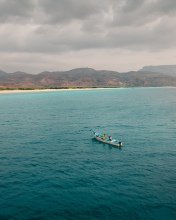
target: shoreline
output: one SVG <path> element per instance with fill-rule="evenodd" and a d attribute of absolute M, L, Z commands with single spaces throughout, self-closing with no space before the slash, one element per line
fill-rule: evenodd
<path fill-rule="evenodd" d="M 18 89 L 10 90 L 0 90 L 0 94 L 13 93 L 26 93 L 30 92 L 28 93 L 35 92 L 52 92 L 59 91 L 57 92 L 62 91 L 67 91 L 82 90 L 94 90 L 109 89 L 120 89 L 118 88 L 105 88 L 101 87 L 103 88 L 80 88 L 70 89 L 72 88 L 66 89 L 39 89 L 25 90 L 26 89 L 22 90 Z"/>
<path fill-rule="evenodd" d="M 0 90 L 0 94 L 11 93 L 24 93 L 39 92 L 46 92 L 61 91 L 65 91 L 78 90 L 82 90 L 80 89 L 40 89 L 26 90 L 20 90 L 16 89 L 18 90 Z"/>
<path fill-rule="evenodd" d="M 111 88 L 112 87 L 108 88 L 102 88 L 104 87 L 100 88 L 79 88 L 71 89 L 73 88 L 65 89 L 36 89 L 28 90 L 26 89 L 22 90 L 18 89 L 6 90 L 0 90 L 0 94 L 16 93 L 29 93 L 34 92 L 32 93 L 38 92 L 36 93 L 41 92 L 54 92 L 58 91 L 56 92 L 65 91 L 72 91 L 77 90 L 75 91 L 82 90 L 99 90 L 114 89 L 122 89 L 127 88 L 131 89 L 144 88 L 157 88 L 155 89 L 160 88 L 176 88 L 176 87 L 170 87 L 166 86 L 168 87 L 127 87 Z"/>

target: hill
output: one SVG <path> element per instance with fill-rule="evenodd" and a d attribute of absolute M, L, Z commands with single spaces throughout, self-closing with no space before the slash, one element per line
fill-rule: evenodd
<path fill-rule="evenodd" d="M 1 70 L 0 71 L 0 78 L 1 78 L 5 76 L 6 76 L 7 73 Z"/>
<path fill-rule="evenodd" d="M 140 70 L 138 71 L 146 71 L 157 72 L 162 73 L 176 77 L 176 65 L 160 65 L 158 66 L 145 66 Z"/>
<path fill-rule="evenodd" d="M 161 73 L 146 71 L 134 71 L 123 73 L 113 71 L 101 70 L 96 70 L 89 68 L 78 68 L 73 70 L 65 71 L 51 72 L 47 71 L 40 73 L 36 75 L 28 74 L 23 72 L 7 73 L 0 71 L 0 89 L 21 88 L 25 89 L 30 88 L 63 88 L 88 87 L 151 87 L 172 86 L 176 86 L 176 77 L 171 76 Z"/>

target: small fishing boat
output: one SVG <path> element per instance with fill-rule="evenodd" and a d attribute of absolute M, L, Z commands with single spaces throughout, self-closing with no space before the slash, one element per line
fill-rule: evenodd
<path fill-rule="evenodd" d="M 110 139 L 109 137 L 104 139 L 103 140 L 103 135 L 99 133 L 92 130 L 91 130 L 93 134 L 95 139 L 101 142 L 108 144 L 113 145 L 117 147 L 121 147 L 122 146 L 122 142 L 117 140 L 118 139 Z"/>

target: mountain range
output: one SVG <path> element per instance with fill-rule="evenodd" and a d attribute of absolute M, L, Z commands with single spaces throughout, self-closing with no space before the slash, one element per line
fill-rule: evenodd
<path fill-rule="evenodd" d="M 62 71 L 50 72 L 48 71 L 42 72 L 36 75 L 31 74 L 23 72 L 6 73 L 6 72 L 0 70 L 0 89 L 23 89 L 46 88 L 73 88 L 96 87 L 155 87 L 172 86 L 176 87 L 176 78 L 173 71 L 171 74 L 159 72 L 155 67 L 155 71 L 148 67 L 144 67 L 138 71 L 133 71 L 121 73 L 115 71 L 99 70 L 95 70 L 91 68 L 79 68 L 67 71 Z"/>
<path fill-rule="evenodd" d="M 140 70 L 138 71 L 144 71 L 157 72 L 162 73 L 176 77 L 176 65 L 160 65 L 158 66 L 145 66 Z"/>

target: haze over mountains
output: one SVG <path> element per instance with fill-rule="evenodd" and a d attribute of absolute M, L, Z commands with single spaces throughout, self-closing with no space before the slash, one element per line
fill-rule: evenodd
<path fill-rule="evenodd" d="M 176 78 L 176 65 L 160 65 L 158 66 L 145 66 L 140 70 L 138 71 L 146 71 L 157 72 L 167 74 L 173 76 L 175 76 Z"/>
<path fill-rule="evenodd" d="M 89 68 L 79 68 L 67 71 L 60 71 L 52 72 L 46 71 L 35 75 L 18 71 L 13 73 L 7 73 L 1 70 L 0 71 L 0 89 L 11 89 L 20 88 L 24 89 L 43 88 L 59 88 L 92 87 L 149 87 L 176 86 L 176 65 L 171 66 L 160 66 L 154 67 L 150 66 L 144 67 L 138 71 L 132 71 L 124 73 L 120 73 L 115 71 L 100 70 L 96 70 Z"/>

